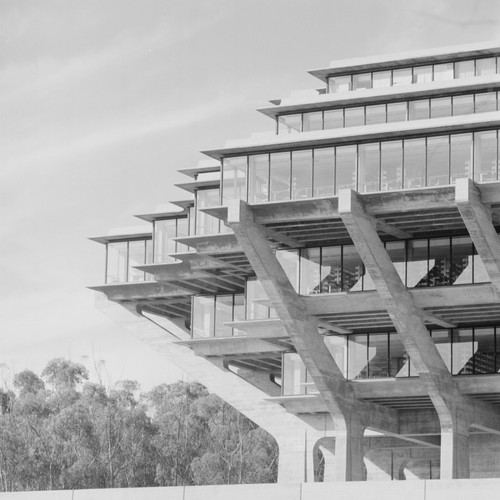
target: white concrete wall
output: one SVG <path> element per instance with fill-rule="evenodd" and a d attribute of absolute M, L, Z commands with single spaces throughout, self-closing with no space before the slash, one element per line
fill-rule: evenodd
<path fill-rule="evenodd" d="M 442 481 L 437 480 L 327 483 L 268 484 L 246 485 L 177 487 L 163 488 L 143 488 L 86 490 L 8 493 L 0 493 L 0 500 L 236 500 L 309 500 L 351 500 L 355 499 L 378 500 L 446 500 L 469 500 L 479 495 L 485 498 L 498 498 L 500 487 L 500 479 L 463 479 Z"/>

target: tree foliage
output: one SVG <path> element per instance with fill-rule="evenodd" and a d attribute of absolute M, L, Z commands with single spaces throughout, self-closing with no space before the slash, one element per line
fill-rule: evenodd
<path fill-rule="evenodd" d="M 43 371 L 41 378 L 27 369 L 15 375 L 14 385 L 18 392 L 0 390 L 0 491 L 156 486 L 272 482 L 276 480 L 277 446 L 270 436 L 198 383 L 161 384 L 146 394 L 139 395 L 139 383 L 130 380 L 120 381 L 108 392 L 102 385 L 88 382 L 88 373 L 83 365 L 59 358 L 51 361 Z"/>

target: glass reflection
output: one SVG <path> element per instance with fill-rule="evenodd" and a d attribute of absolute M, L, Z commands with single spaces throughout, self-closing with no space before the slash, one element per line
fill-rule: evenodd
<path fill-rule="evenodd" d="M 333 195 L 334 193 L 335 150 L 334 148 L 324 148 L 320 149 L 314 150 L 314 167 L 313 172 L 314 176 L 313 181 L 313 197 L 319 197 Z"/>
<path fill-rule="evenodd" d="M 249 179 L 248 192 L 248 201 L 250 204 L 267 202 L 269 195 L 268 189 L 269 185 L 269 155 L 265 154 L 258 155 L 249 155 L 248 160 L 248 175 Z"/>
<path fill-rule="evenodd" d="M 361 192 L 370 192 L 379 190 L 380 157 L 379 143 L 372 143 L 370 144 L 360 144 L 358 148 L 359 162 L 359 173 L 358 190 Z"/>
<path fill-rule="evenodd" d="M 292 199 L 309 198 L 312 196 L 312 186 L 313 176 L 312 172 L 313 166 L 312 150 L 301 150 L 292 152 L 292 178 L 291 182 L 292 194 Z"/>
<path fill-rule="evenodd" d="M 223 161 L 223 173 L 222 177 L 223 181 L 223 205 L 227 204 L 228 201 L 234 199 L 239 199 L 246 200 L 247 194 L 246 192 L 247 188 L 246 178 L 247 170 L 247 156 L 242 157 L 224 158 Z"/>
<path fill-rule="evenodd" d="M 113 283 L 123 283 L 127 281 L 127 242 L 114 242 L 107 244 L 107 254 L 106 277 L 106 283 L 112 284 Z"/>
<path fill-rule="evenodd" d="M 290 171 L 291 167 L 290 158 L 290 152 L 286 152 L 282 153 L 272 153 L 270 156 L 270 201 L 281 201 L 290 199 Z"/>

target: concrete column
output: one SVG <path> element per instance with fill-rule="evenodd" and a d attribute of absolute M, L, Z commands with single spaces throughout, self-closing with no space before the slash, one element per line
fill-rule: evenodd
<path fill-rule="evenodd" d="M 364 459 L 363 435 L 365 430 L 361 423 L 357 419 L 348 422 L 344 430 L 337 430 L 335 437 L 335 462 L 336 480 L 345 477 L 347 481 L 361 481 L 366 479 Z"/>
<path fill-rule="evenodd" d="M 171 363 L 183 370 L 190 378 L 201 383 L 211 392 L 217 395 L 267 432 L 276 440 L 279 448 L 278 483 L 314 481 L 313 476 L 306 468 L 307 446 L 308 441 L 315 442 L 326 435 L 324 429 L 318 429 L 313 425 L 288 412 L 278 404 L 267 401 L 269 395 L 244 379 L 224 368 L 222 360 L 216 358 L 210 360 L 195 355 L 191 349 L 174 343 L 178 339 L 136 312 L 134 305 L 129 303 L 122 306 L 98 296 L 96 302 L 100 310 Z"/>
<path fill-rule="evenodd" d="M 469 441 L 469 434 L 468 430 L 464 428 L 464 421 L 460 420 L 452 429 L 448 429 L 441 432 L 441 472 L 440 479 L 463 478 L 470 478 Z"/>
<path fill-rule="evenodd" d="M 396 432 L 398 427 L 397 413 L 386 408 L 359 401 L 354 397 L 352 386 L 347 381 L 319 335 L 317 320 L 308 315 L 304 302 L 294 289 L 270 246 L 263 228 L 255 223 L 251 207 L 241 200 L 234 200 L 229 204 L 227 221 L 268 296 L 292 341 L 297 352 L 301 357 L 319 392 L 326 405 L 334 423 L 336 439 L 336 479 L 340 481 L 360 480 L 364 478 L 362 443 L 364 428 L 368 426 Z"/>
<path fill-rule="evenodd" d="M 491 208 L 483 203 L 481 199 L 481 194 L 478 188 L 472 179 L 466 178 L 456 179 L 455 190 L 455 202 L 478 253 L 485 267 L 492 284 L 500 291 L 500 238 L 493 224 Z"/>
<path fill-rule="evenodd" d="M 470 425 L 472 413 L 472 408 L 461 394 L 430 336 L 424 322 L 425 313 L 416 307 L 412 297 L 401 280 L 376 231 L 376 220 L 365 212 L 361 199 L 355 191 L 345 189 L 339 191 L 339 213 L 356 248 L 375 285 L 376 289 L 396 328 L 404 346 L 424 385 L 434 405 L 440 422 L 442 435 L 441 448 L 442 479 L 468 477 L 468 462 L 467 447 L 459 436 L 466 436 L 459 430 Z"/>

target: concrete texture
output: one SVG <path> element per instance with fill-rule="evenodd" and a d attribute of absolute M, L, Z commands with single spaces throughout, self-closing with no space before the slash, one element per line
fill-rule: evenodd
<path fill-rule="evenodd" d="M 500 490 L 500 479 L 464 479 L 458 480 L 436 481 L 435 480 L 374 482 L 370 484 L 363 482 L 335 483 L 294 483 L 285 485 L 275 484 L 211 486 L 172 487 L 89 490 L 0 493 L 0 500 L 135 500 L 256 500 L 312 500 L 351 500 L 355 499 L 378 500 L 444 500 L 469 500 L 480 495 L 485 498 L 497 498 Z"/>

